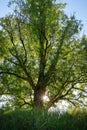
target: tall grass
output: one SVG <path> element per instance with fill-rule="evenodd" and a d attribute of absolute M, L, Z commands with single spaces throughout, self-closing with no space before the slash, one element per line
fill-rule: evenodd
<path fill-rule="evenodd" d="M 87 130 L 87 112 L 76 112 L 75 114 L 71 114 L 65 113 L 64 114 L 59 116 L 59 114 L 57 113 L 49 113 L 45 111 L 37 110 L 28 110 L 20 109 L 22 110 L 18 110 L 5 112 L 2 114 L 0 114 L 0 130 Z"/>

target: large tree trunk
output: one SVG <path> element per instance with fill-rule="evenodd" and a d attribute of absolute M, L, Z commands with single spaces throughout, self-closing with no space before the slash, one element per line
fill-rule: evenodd
<path fill-rule="evenodd" d="M 40 86 L 41 87 L 37 86 L 34 91 L 34 108 L 43 109 L 44 109 L 44 103 L 43 98 L 45 94 L 45 88 Z"/>

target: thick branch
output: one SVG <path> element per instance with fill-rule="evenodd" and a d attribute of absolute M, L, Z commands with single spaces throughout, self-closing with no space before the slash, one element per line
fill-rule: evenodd
<path fill-rule="evenodd" d="M 27 80 L 27 77 L 23 77 L 19 75 L 14 72 L 5 71 L 1 71 L 0 74 L 1 76 L 1 74 L 12 75 L 18 78 L 25 80 Z"/>
<path fill-rule="evenodd" d="M 14 73 L 16 72 L 4 71 L 0 72 L 2 75 L 2 73 L 16 76 L 17 78 L 21 78 L 22 79 L 27 80 L 34 90 L 34 88 L 35 86 L 32 78 L 29 72 L 27 71 L 26 66 L 23 65 L 26 63 L 27 59 L 27 52 L 25 47 L 24 40 L 22 38 L 21 30 L 20 25 L 20 21 L 17 21 L 18 26 L 19 38 L 21 42 L 21 43 L 23 46 L 25 54 L 25 58 L 24 61 L 22 57 L 20 57 L 20 56 L 14 41 L 15 41 L 14 38 L 14 36 L 13 31 L 14 31 L 12 27 L 12 24 L 9 18 L 8 19 L 8 23 L 6 23 L 6 26 L 3 25 L 4 28 L 7 32 L 10 38 L 12 44 L 14 48 L 15 54 L 11 51 L 10 50 L 11 55 L 17 59 L 18 63 L 17 66 L 18 64 L 21 69 L 22 67 L 22 69 L 26 75 L 26 77 L 23 77 L 18 74 Z M 7 25 L 8 28 L 6 28 Z M 16 65 L 15 62 L 14 64 Z M 13 64 L 13 61 L 12 62 Z"/>
<path fill-rule="evenodd" d="M 63 46 L 66 35 L 69 29 L 69 25 L 67 25 L 62 35 L 60 40 L 60 44 L 58 48 L 57 47 L 57 51 L 56 54 L 54 58 L 51 62 L 51 64 L 48 71 L 45 76 L 46 77 L 45 80 L 48 84 L 49 81 L 51 77 L 52 78 L 54 73 L 55 73 L 57 62 L 58 64 L 59 57 L 62 50 L 62 46 Z"/>
<path fill-rule="evenodd" d="M 35 89 L 35 85 L 30 73 L 30 72 L 27 71 L 26 66 L 22 65 L 21 66 L 21 67 L 26 75 L 27 76 L 27 80 L 30 84 L 33 90 Z"/>
<path fill-rule="evenodd" d="M 39 51 L 40 62 L 39 67 L 39 73 L 37 85 L 37 87 L 39 83 L 43 83 L 41 84 L 44 86 L 43 84 L 45 83 L 44 80 L 44 75 L 46 63 L 46 58 L 47 48 L 46 48 L 47 44 L 46 46 L 44 45 L 49 43 L 47 43 L 49 41 L 46 41 L 46 43 L 45 42 L 46 39 L 45 39 L 44 35 L 45 37 L 45 31 L 43 32 L 39 31 L 40 38 L 39 39 L 40 50 Z M 42 30 L 43 30 L 43 29 L 42 28 Z"/>
<path fill-rule="evenodd" d="M 64 100 L 62 99 L 66 98 L 67 95 L 69 95 L 69 91 L 70 93 L 72 89 L 73 91 L 76 90 L 83 91 L 81 92 L 87 93 L 87 91 L 83 89 L 82 90 L 79 86 L 79 88 L 74 86 L 79 83 L 84 83 L 83 79 L 80 78 L 84 75 L 82 74 L 80 75 L 78 75 L 80 76 L 72 80 L 68 80 L 69 76 L 64 83 L 62 85 L 60 89 L 56 95 L 51 99 L 50 100 L 48 103 L 48 107 L 49 109 L 52 105 L 60 100 Z M 68 90 L 66 88 L 70 83 L 71 85 L 70 89 L 69 87 Z M 80 100 L 78 99 L 82 96 L 80 94 L 79 96 L 76 100 Z M 71 101 L 72 102 L 69 98 L 69 103 Z M 64 90 L 65 92 L 63 95 Z M 72 99 L 74 100 L 76 99 Z M 67 99 L 68 99 L 68 98 L 67 97 Z M 78 102 L 79 102 L 80 101 L 78 101 Z"/>
<path fill-rule="evenodd" d="M 24 41 L 22 37 L 20 23 L 21 25 L 20 20 L 17 19 L 18 30 L 19 34 L 19 38 L 23 47 L 25 54 L 25 61 L 24 59 L 23 63 L 24 65 L 27 61 L 27 52 L 25 46 Z"/>
<path fill-rule="evenodd" d="M 8 18 L 6 23 L 6 27 L 4 24 L 2 25 L 3 27 L 7 32 L 11 42 L 14 48 L 15 52 L 15 54 L 13 54 L 10 50 L 10 52 L 12 55 L 13 56 L 17 59 L 19 63 L 21 62 L 20 57 L 18 53 L 17 49 L 15 45 L 14 39 L 13 32 L 14 31 L 12 27 L 12 24 L 9 18 Z M 7 28 L 8 26 L 9 28 L 10 29 Z M 8 23 L 7 24 L 7 22 L 8 22 Z"/>
<path fill-rule="evenodd" d="M 31 77 L 27 72 L 28 71 L 24 70 L 26 75 L 28 76 L 25 77 L 21 76 L 14 72 L 6 71 L 1 71 L 0 74 L 1 76 L 1 74 L 12 75 L 18 78 L 28 81 L 32 88 L 33 88 L 34 90 L 35 86 Z"/>

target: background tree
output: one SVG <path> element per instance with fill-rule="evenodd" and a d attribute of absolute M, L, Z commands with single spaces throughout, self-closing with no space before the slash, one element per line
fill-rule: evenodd
<path fill-rule="evenodd" d="M 85 85 L 87 82 L 86 74 L 87 76 L 87 67 L 84 63 L 84 56 L 82 44 L 81 40 L 78 37 L 79 32 L 81 29 L 81 24 L 79 20 L 75 19 L 75 16 L 71 16 L 69 19 L 67 15 L 65 15 L 63 10 L 66 4 L 59 3 L 57 4 L 55 0 L 34 0 L 36 1 L 30 0 L 12 0 L 8 5 L 14 5 L 14 10 L 12 14 L 0 19 L 0 25 L 2 26 L 0 44 L 2 51 L 1 53 L 2 57 L 0 64 L 0 79 L 1 85 L 0 84 L 1 94 L 11 95 L 14 99 L 14 106 L 18 106 L 21 107 L 25 105 L 38 108 L 50 108 L 54 104 L 62 100 L 66 100 L 69 102 L 74 104 L 81 103 L 80 99 L 81 99 L 83 94 L 87 92 L 85 89 Z M 43 99 L 44 95 L 47 95 L 50 100 L 44 103 Z M 77 90 L 77 94 L 73 93 Z"/>

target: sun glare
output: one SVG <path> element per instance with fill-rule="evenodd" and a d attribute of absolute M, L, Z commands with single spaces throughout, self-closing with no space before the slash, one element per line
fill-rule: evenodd
<path fill-rule="evenodd" d="M 48 95 L 47 97 L 46 95 L 44 96 L 43 97 L 44 102 L 49 101 Z"/>

